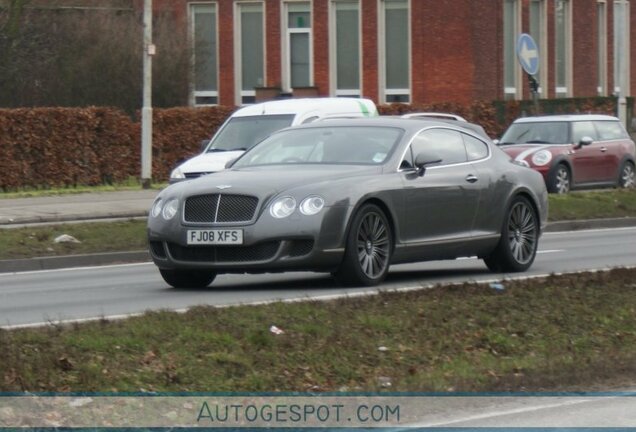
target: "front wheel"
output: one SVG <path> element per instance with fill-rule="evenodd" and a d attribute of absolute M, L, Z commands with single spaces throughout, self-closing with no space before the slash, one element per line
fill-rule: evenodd
<path fill-rule="evenodd" d="M 539 234 L 539 223 L 537 215 L 533 207 L 527 198 L 519 196 L 513 200 L 506 214 L 499 242 L 492 254 L 484 259 L 485 264 L 492 272 L 521 272 L 527 270 L 532 264 L 536 256 Z"/>
<path fill-rule="evenodd" d="M 623 163 L 620 171 L 620 175 L 618 185 L 622 188 L 634 188 L 635 184 L 635 172 L 634 165 L 631 161 L 627 161 Z"/>
<path fill-rule="evenodd" d="M 160 272 L 165 282 L 175 288 L 205 288 L 216 278 L 216 272 L 201 270 L 174 270 L 160 269 Z"/>
<path fill-rule="evenodd" d="M 334 274 L 335 278 L 340 282 L 346 285 L 373 286 L 382 282 L 388 273 L 392 253 L 393 239 L 392 231 L 387 218 L 384 213 L 378 206 L 371 204 L 365 204 L 354 216 L 347 238 L 344 257 L 339 269 Z"/>
<path fill-rule="evenodd" d="M 563 194 L 568 193 L 571 188 L 571 178 L 570 171 L 567 166 L 561 163 L 555 167 L 553 171 L 549 175 L 547 185 L 548 192 L 552 193 Z"/>

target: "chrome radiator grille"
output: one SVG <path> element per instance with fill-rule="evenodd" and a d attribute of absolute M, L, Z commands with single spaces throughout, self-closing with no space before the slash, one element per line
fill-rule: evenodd
<path fill-rule="evenodd" d="M 184 218 L 185 222 L 202 223 L 218 223 L 247 222 L 253 219 L 258 203 L 258 198 L 253 196 L 243 195 L 221 194 L 207 194 L 187 198 L 185 203 Z"/>

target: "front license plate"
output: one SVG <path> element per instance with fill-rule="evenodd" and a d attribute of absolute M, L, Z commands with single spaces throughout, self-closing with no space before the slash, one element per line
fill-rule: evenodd
<path fill-rule="evenodd" d="M 238 245 L 243 244 L 243 230 L 237 229 L 210 229 L 206 230 L 187 230 L 187 245 Z"/>

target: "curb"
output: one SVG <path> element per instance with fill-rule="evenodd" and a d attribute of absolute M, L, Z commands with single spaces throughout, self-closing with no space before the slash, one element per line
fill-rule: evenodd
<path fill-rule="evenodd" d="M 59 269 L 77 267 L 85 267 L 128 263 L 151 262 L 147 249 L 142 251 L 115 252 L 46 257 L 40 257 L 10 260 L 0 260 L 0 273 L 8 273 Z M 619 228 L 636 226 L 636 217 L 627 217 L 623 218 L 581 220 L 552 222 L 547 225 L 544 232 L 572 231 L 590 229 Z"/>

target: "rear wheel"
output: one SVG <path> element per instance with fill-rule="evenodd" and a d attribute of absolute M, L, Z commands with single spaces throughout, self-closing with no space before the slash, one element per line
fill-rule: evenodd
<path fill-rule="evenodd" d="M 514 199 L 507 212 L 498 245 L 489 257 L 483 259 L 490 270 L 496 272 L 519 272 L 527 270 L 532 264 L 536 256 L 539 234 L 539 223 L 537 215 L 533 207 L 527 198 L 519 196 Z"/>
<path fill-rule="evenodd" d="M 381 283 L 388 273 L 392 251 L 393 239 L 391 228 L 383 211 L 374 204 L 365 204 L 354 216 L 346 242 L 344 259 L 338 270 L 334 275 L 337 280 L 346 285 L 372 286 Z"/>
<path fill-rule="evenodd" d="M 553 171 L 549 175 L 548 182 L 547 186 L 548 192 L 553 193 L 564 194 L 569 192 L 571 188 L 571 177 L 569 168 L 565 164 L 561 163 L 562 164 L 557 165 Z"/>
<path fill-rule="evenodd" d="M 216 272 L 201 270 L 172 270 L 160 269 L 160 272 L 165 282 L 175 288 L 205 288 L 216 278 Z"/>
<path fill-rule="evenodd" d="M 629 161 L 625 161 L 621 167 L 618 185 L 622 188 L 634 188 L 636 183 L 635 182 L 635 173 L 634 164 Z"/>

